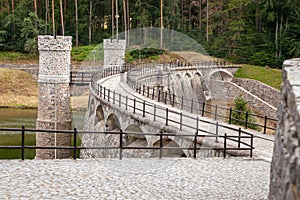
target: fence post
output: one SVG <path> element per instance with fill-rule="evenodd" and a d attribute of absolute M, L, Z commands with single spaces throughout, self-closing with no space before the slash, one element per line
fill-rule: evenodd
<path fill-rule="evenodd" d="M 218 105 L 216 103 L 215 108 L 215 120 L 217 120 L 217 115 Z"/>
<path fill-rule="evenodd" d="M 160 93 L 161 93 L 160 89 L 158 89 L 158 102 L 160 102 Z"/>
<path fill-rule="evenodd" d="M 122 158 L 123 143 L 123 132 L 124 131 L 120 130 L 120 136 L 119 140 L 120 138 L 119 145 L 119 150 L 120 148 L 119 155 L 119 160 L 123 159 Z"/>
<path fill-rule="evenodd" d="M 204 111 L 205 113 L 204 109 L 205 111 L 205 102 L 203 102 L 202 107 L 202 116 L 204 116 Z"/>
<path fill-rule="evenodd" d="M 251 148 L 250 152 L 250 156 L 252 159 L 253 151 L 253 135 L 251 133 L 251 142 L 250 147 L 251 145 L 250 149 Z"/>
<path fill-rule="evenodd" d="M 77 145 L 77 130 L 78 129 L 74 128 L 74 137 L 73 141 L 74 141 L 73 147 L 74 147 L 73 152 L 74 156 L 73 154 L 74 158 L 72 158 L 76 160 Z"/>
<path fill-rule="evenodd" d="M 166 108 L 166 126 L 168 126 L 168 108 Z"/>
<path fill-rule="evenodd" d="M 162 154 L 163 142 L 163 133 L 164 132 L 160 131 L 160 160 L 162 158 Z"/>
<path fill-rule="evenodd" d="M 102 97 L 102 85 L 100 85 L 100 97 Z M 98 86 L 99 86 L 99 85 L 98 84 Z"/>
<path fill-rule="evenodd" d="M 142 93 L 144 97 L 145 86 L 144 84 L 143 87 L 143 92 Z"/>
<path fill-rule="evenodd" d="M 197 148 L 197 142 L 198 128 L 196 132 L 195 131 L 194 144 L 194 150 L 193 148 L 194 152 L 194 157 L 196 160 L 196 156 L 197 150 L 196 152 Z"/>
<path fill-rule="evenodd" d="M 238 148 L 240 148 L 241 136 L 241 128 L 239 128 L 239 132 L 238 135 L 239 133 L 238 142 Z"/>
<path fill-rule="evenodd" d="M 248 116 L 249 114 L 247 110 L 246 114 L 245 125 L 246 130 L 248 126 Z"/>
<path fill-rule="evenodd" d="M 229 119 L 229 124 L 231 124 L 232 112 L 232 108 L 230 108 Z"/>
<path fill-rule="evenodd" d="M 104 86 L 104 93 L 103 94 L 105 100 L 106 92 L 106 88 Z"/>
<path fill-rule="evenodd" d="M 174 92 L 172 96 L 174 97 L 172 97 L 173 99 L 172 98 L 173 104 L 172 105 L 174 108 L 175 102 L 175 95 Z"/>
<path fill-rule="evenodd" d="M 21 144 L 22 142 L 21 158 L 23 161 L 25 158 L 25 127 L 26 126 L 22 125 L 22 133 L 21 131 L 22 136 L 21 134 L 22 139 Z"/>
<path fill-rule="evenodd" d="M 226 148 L 227 144 L 226 146 L 227 138 L 227 133 L 225 133 L 224 138 L 224 153 L 223 151 L 224 156 L 223 154 L 224 160 L 226 157 Z"/>
<path fill-rule="evenodd" d="M 182 130 L 182 122 L 183 124 L 182 119 L 183 115 L 182 117 L 183 113 L 181 111 L 180 116 L 180 130 Z"/>
<path fill-rule="evenodd" d="M 136 105 L 136 99 L 134 98 L 133 113 L 135 113 Z"/>
<path fill-rule="evenodd" d="M 267 122 L 267 115 L 265 116 L 264 125 L 264 132 L 262 133 L 266 134 Z"/>
<path fill-rule="evenodd" d="M 145 101 L 143 101 L 143 117 L 145 117 L 145 105 L 146 105 Z"/>
<path fill-rule="evenodd" d="M 154 100 L 154 96 L 155 90 L 153 86 L 152 91 L 152 100 Z"/>
<path fill-rule="evenodd" d="M 110 100 L 110 89 L 108 89 L 108 103 Z"/>
<path fill-rule="evenodd" d="M 115 104 L 115 89 L 113 92 L 113 104 Z"/>
<path fill-rule="evenodd" d="M 167 90 L 165 93 L 165 100 L 164 98 L 165 102 L 163 103 L 167 104 Z"/>
<path fill-rule="evenodd" d="M 218 132 L 219 124 L 218 126 L 219 122 L 217 120 L 216 125 L 216 138 L 215 142 L 218 143 Z"/>
<path fill-rule="evenodd" d="M 147 96 L 149 99 L 149 86 L 147 86 Z"/>

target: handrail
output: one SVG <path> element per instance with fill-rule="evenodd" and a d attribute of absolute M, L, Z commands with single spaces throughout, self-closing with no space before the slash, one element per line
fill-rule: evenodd
<path fill-rule="evenodd" d="M 136 68 L 128 72 L 127 80 L 127 84 L 137 92 L 154 100 L 180 108 L 183 110 L 185 110 L 196 113 L 196 112 L 200 113 L 204 116 L 215 119 L 216 120 L 222 118 L 230 124 L 234 121 L 239 122 L 244 125 L 245 128 L 247 128 L 251 125 L 262 128 L 264 134 L 266 134 L 267 130 L 275 131 L 278 120 L 267 116 L 262 116 L 254 113 L 250 114 L 250 113 L 219 106 L 216 104 L 211 104 L 201 101 L 196 101 L 192 99 L 186 98 L 182 96 L 180 97 L 169 91 L 163 91 L 159 86 L 153 87 L 144 84 L 140 84 L 136 76 L 155 75 L 155 73 L 159 73 L 160 75 L 164 72 L 168 72 L 168 67 L 172 66 L 171 64 L 169 65 L 164 65 L 162 70 L 155 68 Z M 236 119 L 232 115 L 232 113 L 241 113 L 246 115 L 245 120 Z M 254 123 L 248 120 L 251 116 L 256 118 L 256 121 L 262 121 L 262 124 L 258 123 Z M 219 114 L 217 113 L 224 113 L 219 111 L 225 111 L 226 115 Z M 135 75 L 135 78 L 131 77 Z M 273 127 L 269 124 L 274 125 Z"/>
<path fill-rule="evenodd" d="M 245 150 L 250 152 L 250 157 L 252 157 L 253 145 L 253 137 L 250 137 L 252 142 L 244 148 L 239 145 L 244 143 L 242 142 L 238 143 L 238 147 L 227 147 L 227 140 L 232 140 L 232 138 L 236 138 L 238 136 L 230 136 L 226 134 L 224 136 L 220 135 L 214 135 L 216 136 L 194 133 L 196 134 L 180 134 L 164 133 L 161 131 L 158 133 L 148 133 L 128 132 L 124 132 L 121 130 L 118 132 L 112 131 L 110 132 L 106 131 L 102 132 L 88 131 L 78 131 L 76 128 L 72 130 L 60 130 L 38 129 L 28 129 L 23 126 L 19 129 L 13 128 L 0 128 L 0 134 L 2 130 L 3 131 L 9 131 L 21 133 L 21 145 L 8 145 L 10 146 L 1 145 L 0 149 L 21 149 L 21 159 L 24 160 L 25 158 L 25 149 L 66 149 L 73 150 L 73 158 L 77 159 L 76 154 L 77 150 L 86 149 L 114 149 L 119 150 L 119 159 L 121 160 L 123 155 L 122 154 L 123 150 L 130 149 L 137 149 L 156 150 L 160 150 L 160 158 L 162 158 L 162 151 L 168 149 L 193 150 L 194 154 L 193 157 L 196 158 L 197 154 L 197 150 L 216 150 L 223 151 L 223 157 L 226 158 L 226 155 L 229 150 L 241 151 L 239 150 L 245 151 Z M 72 134 L 74 142 L 73 146 L 69 145 L 65 146 L 33 146 L 25 145 L 26 137 L 26 132 L 36 132 L 53 133 Z M 119 146 L 113 146 L 109 147 L 105 146 L 104 147 L 82 146 L 77 146 L 77 138 L 78 134 L 108 134 L 119 135 Z M 124 146 L 123 141 L 123 137 L 127 135 L 148 135 L 155 136 L 159 137 L 160 145 L 159 147 L 132 147 Z M 188 137 L 192 137 L 191 141 L 194 143 L 193 147 L 167 147 L 163 146 L 163 136 Z M 223 137 L 224 143 L 223 147 L 197 147 L 197 139 L 200 137 L 213 137 L 217 139 Z M 242 137 L 238 137 L 239 139 L 248 137 L 244 136 Z"/>

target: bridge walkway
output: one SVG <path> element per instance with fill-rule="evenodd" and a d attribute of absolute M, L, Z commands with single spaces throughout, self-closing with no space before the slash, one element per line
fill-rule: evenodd
<path fill-rule="evenodd" d="M 238 136 L 238 132 L 224 127 L 231 127 L 237 129 L 240 127 L 233 125 L 229 125 L 225 123 L 215 121 L 211 119 L 205 118 L 200 115 L 194 113 L 190 113 L 152 100 L 148 98 L 137 93 L 125 83 L 120 81 L 121 79 L 121 75 L 114 75 L 102 79 L 97 82 L 102 86 L 108 89 L 116 94 L 122 94 L 123 98 L 126 96 L 130 99 L 136 99 L 136 107 L 126 106 L 128 111 L 143 115 L 151 120 L 154 120 L 162 124 L 166 124 L 169 126 L 177 128 L 181 134 L 194 134 L 196 129 L 200 130 L 199 134 L 205 134 L 211 132 L 215 133 L 217 132 L 220 136 L 225 134 L 232 136 Z M 259 132 L 253 130 L 247 129 L 241 129 L 246 132 L 254 135 L 253 143 L 254 145 L 253 157 L 255 158 L 262 159 L 267 161 L 271 161 L 273 152 L 274 135 L 265 135 Z M 236 142 L 229 141 L 232 145 L 236 146 Z M 201 123 L 201 120 L 205 120 L 206 123 Z M 121 104 L 120 105 L 125 109 L 125 105 Z M 219 138 L 220 142 L 223 142 L 221 137 Z M 144 110 L 148 111 L 145 113 L 141 112 Z M 166 123 L 166 116 L 167 115 L 168 120 Z M 180 127 L 180 124 L 186 125 Z M 144 106 L 142 102 L 146 102 Z M 117 95 L 115 99 L 119 98 Z M 211 124 L 207 123 L 208 120 Z M 166 112 L 167 109 L 170 112 Z M 183 123 L 178 123 L 180 121 Z"/>

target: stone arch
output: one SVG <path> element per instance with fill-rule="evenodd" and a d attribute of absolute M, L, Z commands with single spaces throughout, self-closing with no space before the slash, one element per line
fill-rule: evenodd
<path fill-rule="evenodd" d="M 120 125 L 119 120 L 116 115 L 112 113 L 113 114 L 111 114 L 107 117 L 106 124 L 106 131 L 120 131 L 121 129 Z"/>
<path fill-rule="evenodd" d="M 129 145 L 134 143 L 138 143 L 138 145 L 147 146 L 147 140 L 145 136 L 145 135 L 140 134 L 138 135 L 134 134 L 130 134 L 130 132 L 135 133 L 143 133 L 143 131 L 141 127 L 135 124 L 131 124 L 133 125 L 129 125 L 125 130 L 126 134 L 126 138 L 125 139 L 126 145 Z"/>
<path fill-rule="evenodd" d="M 189 72 L 186 72 L 184 75 L 184 79 L 185 77 L 188 81 L 189 80 L 193 77 L 192 76 Z"/>
<path fill-rule="evenodd" d="M 214 70 L 210 73 L 209 78 L 211 80 L 216 80 L 227 81 L 231 81 L 233 77 L 233 75 L 228 71 L 224 69 L 218 69 Z"/>
<path fill-rule="evenodd" d="M 94 114 L 95 106 L 95 101 L 93 97 L 90 101 L 90 105 L 89 108 L 90 106 L 89 112 L 89 116 L 92 116 Z"/>
<path fill-rule="evenodd" d="M 104 113 L 102 105 L 99 105 L 96 110 L 96 118 L 98 122 L 104 120 Z"/>
<path fill-rule="evenodd" d="M 165 157 L 187 157 L 183 150 L 179 149 L 164 149 L 162 152 L 162 156 Z M 178 148 L 180 147 L 177 142 L 169 138 L 163 138 L 163 147 L 174 147 Z M 159 147 L 160 145 L 160 140 L 157 140 L 153 145 L 153 147 Z M 157 149 L 154 154 L 155 156 L 159 156 L 159 152 Z"/>

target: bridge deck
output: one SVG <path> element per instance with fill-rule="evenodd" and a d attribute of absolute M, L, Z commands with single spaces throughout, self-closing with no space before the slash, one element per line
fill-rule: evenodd
<path fill-rule="evenodd" d="M 204 120 L 209 121 L 213 124 L 204 123 L 200 123 L 197 125 L 195 120 L 191 120 L 199 117 L 199 119 L 204 118 L 199 115 L 180 110 L 173 107 L 152 100 L 137 93 L 126 84 L 127 83 L 120 82 L 120 75 L 115 75 L 100 80 L 99 82 L 102 86 L 110 89 L 110 91 L 115 91 L 116 93 L 120 93 L 124 96 L 128 96 L 128 98 L 134 98 L 138 101 L 145 101 L 149 104 L 155 105 L 158 107 L 167 108 L 173 111 L 168 114 L 168 125 L 176 128 L 179 130 L 180 128 L 177 122 L 182 119 L 183 124 L 186 124 L 187 126 L 182 127 L 181 134 L 187 133 L 190 134 L 194 134 L 195 130 L 195 126 L 204 131 L 199 134 L 205 133 L 205 131 L 212 132 L 216 131 L 216 121 L 206 118 Z M 274 135 L 264 135 L 261 133 L 251 130 L 247 129 L 246 132 L 254 134 L 254 146 L 253 157 L 260 158 L 271 162 L 273 151 L 273 147 Z M 218 131 L 219 135 L 224 135 L 224 134 L 237 136 L 239 134 L 235 131 L 232 131 L 218 126 Z M 155 112 L 157 116 L 155 120 L 163 124 L 165 123 L 164 119 L 158 116 L 165 116 L 167 112 L 158 108 Z M 154 112 L 152 105 L 146 108 L 147 112 L 144 117 L 151 117 L 151 121 L 154 117 L 146 114 L 149 113 Z M 138 110 L 143 110 L 142 104 L 136 104 L 136 111 L 138 114 Z M 178 114 L 173 113 L 182 113 L 186 116 L 190 116 L 190 118 L 186 117 L 180 119 Z M 128 112 L 133 112 L 133 107 L 128 107 Z M 236 129 L 238 126 L 225 124 L 226 126 L 230 126 Z M 224 123 L 220 122 L 218 123 L 221 125 Z"/>

